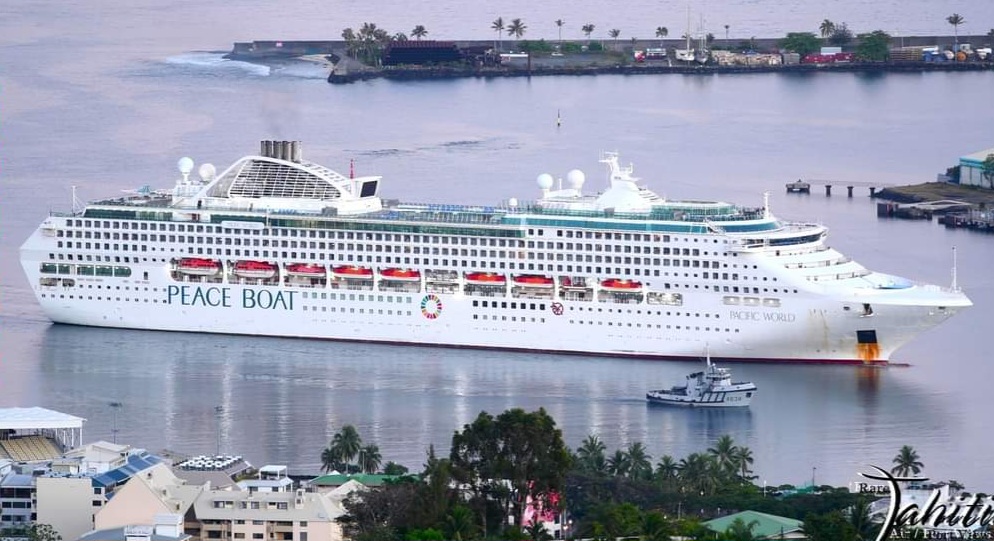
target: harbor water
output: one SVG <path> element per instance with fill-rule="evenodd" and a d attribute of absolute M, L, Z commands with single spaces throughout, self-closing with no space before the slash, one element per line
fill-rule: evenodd
<path fill-rule="evenodd" d="M 434 37 L 485 38 L 496 16 L 525 18 L 536 37 L 553 38 L 557 17 L 648 35 L 661 24 L 678 36 L 686 6 L 629 5 L 615 13 L 592 1 L 564 6 L 502 3 L 502 12 L 441 1 L 418 13 L 388 2 L 335 6 L 306 2 L 292 13 L 274 12 L 276 4 L 163 1 L 7 5 L 0 21 L 0 103 L 4 116 L 0 136 L 0 407 L 37 405 L 85 417 L 85 440 L 116 438 L 136 446 L 192 453 L 236 452 L 255 464 L 286 463 L 296 472 L 317 472 L 321 450 L 342 424 L 355 424 L 365 441 L 378 444 L 384 457 L 420 470 L 428 444 L 447 450 L 453 433 L 481 411 L 544 407 L 556 418 L 571 446 L 595 432 L 613 449 L 641 440 L 655 459 L 704 450 L 724 433 L 754 450 L 756 474 L 771 484 L 847 483 L 870 465 L 888 466 L 902 444 L 916 447 L 932 479 L 956 479 L 973 491 L 994 491 L 994 470 L 984 467 L 994 423 L 985 406 L 993 371 L 985 331 L 994 327 L 991 237 L 930 223 L 878 220 L 866 188 L 806 195 L 784 193 L 784 183 L 801 178 L 860 183 L 898 184 L 928 181 L 967 154 L 992 146 L 994 72 L 952 73 L 550 77 L 327 85 L 321 67 L 306 63 L 271 67 L 225 61 L 218 52 L 237 40 L 335 38 L 344 27 L 372 21 L 397 32 L 424 23 Z M 598 153 L 616 149 L 650 188 L 670 198 L 721 199 L 758 207 L 769 190 L 773 212 L 785 219 L 821 222 L 830 228 L 830 244 L 870 268 L 942 285 L 952 283 L 953 246 L 958 252 L 957 279 L 976 305 L 898 351 L 892 367 L 737 364 L 732 374 L 760 387 L 751 407 L 743 412 L 649 408 L 643 393 L 681 381 L 697 364 L 264 338 L 53 326 L 42 315 L 17 261 L 17 248 L 49 212 L 70 210 L 73 185 L 80 200 L 112 196 L 147 185 L 160 189 L 174 184 L 181 155 L 222 168 L 258 148 L 258 139 L 301 139 L 305 158 L 342 171 L 383 175 L 382 196 L 410 201 L 494 204 L 509 198 L 534 199 L 540 172 L 563 178 L 574 167 L 586 171 L 589 190 L 604 184 Z M 946 34 L 954 2 L 866 2 L 850 0 L 816 8 L 766 0 L 706 7 L 708 20 L 740 37 L 816 29 L 822 19 L 846 20 L 854 30 Z M 968 13 L 959 33 L 986 33 L 994 8 L 985 4 Z"/>

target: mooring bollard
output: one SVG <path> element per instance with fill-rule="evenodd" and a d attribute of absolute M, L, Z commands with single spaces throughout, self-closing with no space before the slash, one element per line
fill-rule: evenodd
<path fill-rule="evenodd" d="M 851 198 L 853 197 L 853 186 L 847 186 L 848 197 Z"/>
<path fill-rule="evenodd" d="M 826 184 L 825 187 L 826 196 L 831 196 L 831 190 L 832 186 L 830 184 Z"/>

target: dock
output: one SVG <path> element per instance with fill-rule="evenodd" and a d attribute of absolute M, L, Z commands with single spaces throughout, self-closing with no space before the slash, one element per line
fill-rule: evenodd
<path fill-rule="evenodd" d="M 964 228 L 989 233 L 994 233 L 994 212 L 984 209 L 972 209 L 965 212 L 960 212 L 950 213 L 939 217 L 938 222 L 942 224 L 947 228 Z"/>
<path fill-rule="evenodd" d="M 823 186 L 827 197 L 832 196 L 832 188 L 837 185 L 844 186 L 847 190 L 847 197 L 853 197 L 855 187 L 865 187 L 869 189 L 869 196 L 874 198 L 877 188 L 892 186 L 891 184 L 880 182 L 840 181 L 820 180 L 798 179 L 797 181 L 786 183 L 786 193 L 810 193 L 812 185 L 818 185 Z"/>
<path fill-rule="evenodd" d="M 913 219 L 931 220 L 934 214 L 942 215 L 955 213 L 972 212 L 973 206 L 970 202 L 954 200 L 938 200 L 912 203 L 882 202 L 877 203 L 877 217 Z"/>

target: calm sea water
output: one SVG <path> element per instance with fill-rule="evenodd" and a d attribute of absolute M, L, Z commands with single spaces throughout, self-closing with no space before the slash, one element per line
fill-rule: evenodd
<path fill-rule="evenodd" d="M 291 10 L 273 3 L 173 2 L 40 2 L 4 6 L 0 24 L 0 334 L 0 406 L 43 406 L 87 417 L 85 437 L 110 439 L 114 421 L 109 401 L 121 401 L 118 440 L 153 449 L 214 453 L 218 434 L 224 451 L 244 454 L 254 463 L 290 463 L 296 471 L 316 471 L 320 450 L 341 424 L 355 423 L 366 440 L 379 444 L 385 457 L 419 469 L 429 442 L 447 450 L 452 433 L 482 410 L 545 407 L 558 421 L 571 445 L 596 432 L 613 448 L 642 440 L 655 458 L 703 450 L 725 432 L 754 450 L 757 474 L 773 483 L 847 482 L 868 464 L 888 465 L 901 444 L 914 445 L 934 478 L 956 478 L 972 489 L 994 489 L 994 471 L 984 467 L 994 422 L 985 407 L 992 375 L 985 330 L 994 327 L 993 238 L 922 223 L 878 221 L 863 188 L 857 198 L 783 195 L 783 182 L 799 178 L 903 184 L 928 180 L 967 153 L 991 146 L 994 73 L 867 75 L 852 74 L 593 77 L 326 85 L 321 70 L 305 63 L 279 69 L 222 61 L 216 52 L 236 40 L 325 38 L 368 20 L 394 30 L 424 23 L 435 37 L 482 37 L 495 16 L 521 17 L 552 38 L 556 17 L 650 35 L 658 25 L 678 27 L 687 5 L 638 2 L 607 10 L 594 1 L 563 5 L 508 2 L 489 8 L 449 1 L 411 9 L 402 4 L 300 2 Z M 953 245 L 959 248 L 959 279 L 977 306 L 898 351 L 896 367 L 737 365 L 734 375 L 757 382 L 761 391 L 749 412 L 714 412 L 648 408 L 642 399 L 647 386 L 668 386 L 696 367 L 690 364 L 115 330 L 51 326 L 40 313 L 17 262 L 17 248 L 49 210 L 67 210 L 73 184 L 85 200 L 143 186 L 170 187 L 180 155 L 225 167 L 266 138 L 303 139 L 305 156 L 344 171 L 353 157 L 359 173 L 385 175 L 384 195 L 411 201 L 482 203 L 536 196 L 535 176 L 583 168 L 592 189 L 602 177 L 596 161 L 600 150 L 619 150 L 653 189 L 673 198 L 719 198 L 758 206 L 769 189 L 774 209 L 783 218 L 820 221 L 830 226 L 832 244 L 871 268 L 948 285 Z M 959 10 L 968 20 L 959 33 L 985 33 L 994 10 L 988 3 L 849 1 L 825 4 L 741 0 L 699 8 L 742 35 L 780 35 L 787 29 L 813 29 L 823 17 L 848 22 L 856 31 L 883 26 L 910 34 L 947 32 L 944 16 Z"/>

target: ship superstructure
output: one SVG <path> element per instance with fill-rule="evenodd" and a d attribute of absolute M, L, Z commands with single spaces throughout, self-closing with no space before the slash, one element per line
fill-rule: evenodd
<path fill-rule="evenodd" d="M 21 263 L 44 311 L 54 322 L 111 327 L 297 337 L 662 358 L 696 358 L 706 343 L 715 359 L 885 362 L 898 347 L 972 303 L 962 292 L 871 271 L 827 245 L 824 225 L 780 221 L 768 208 L 745 208 L 722 202 L 668 201 L 646 187 L 611 153 L 601 158 L 608 171 L 607 186 L 597 194 L 584 190 L 585 176 L 579 169 L 567 173 L 565 186 L 546 173 L 537 177 L 541 196 L 533 202 L 508 201 L 498 206 L 415 204 L 380 199 L 381 177 L 344 175 L 303 159 L 298 141 L 263 141 L 259 154 L 240 159 L 219 175 L 206 163 L 192 179 L 193 161 L 180 159 L 182 177 L 171 191 L 149 191 L 92 203 L 77 212 L 50 215 L 21 248 Z"/>

